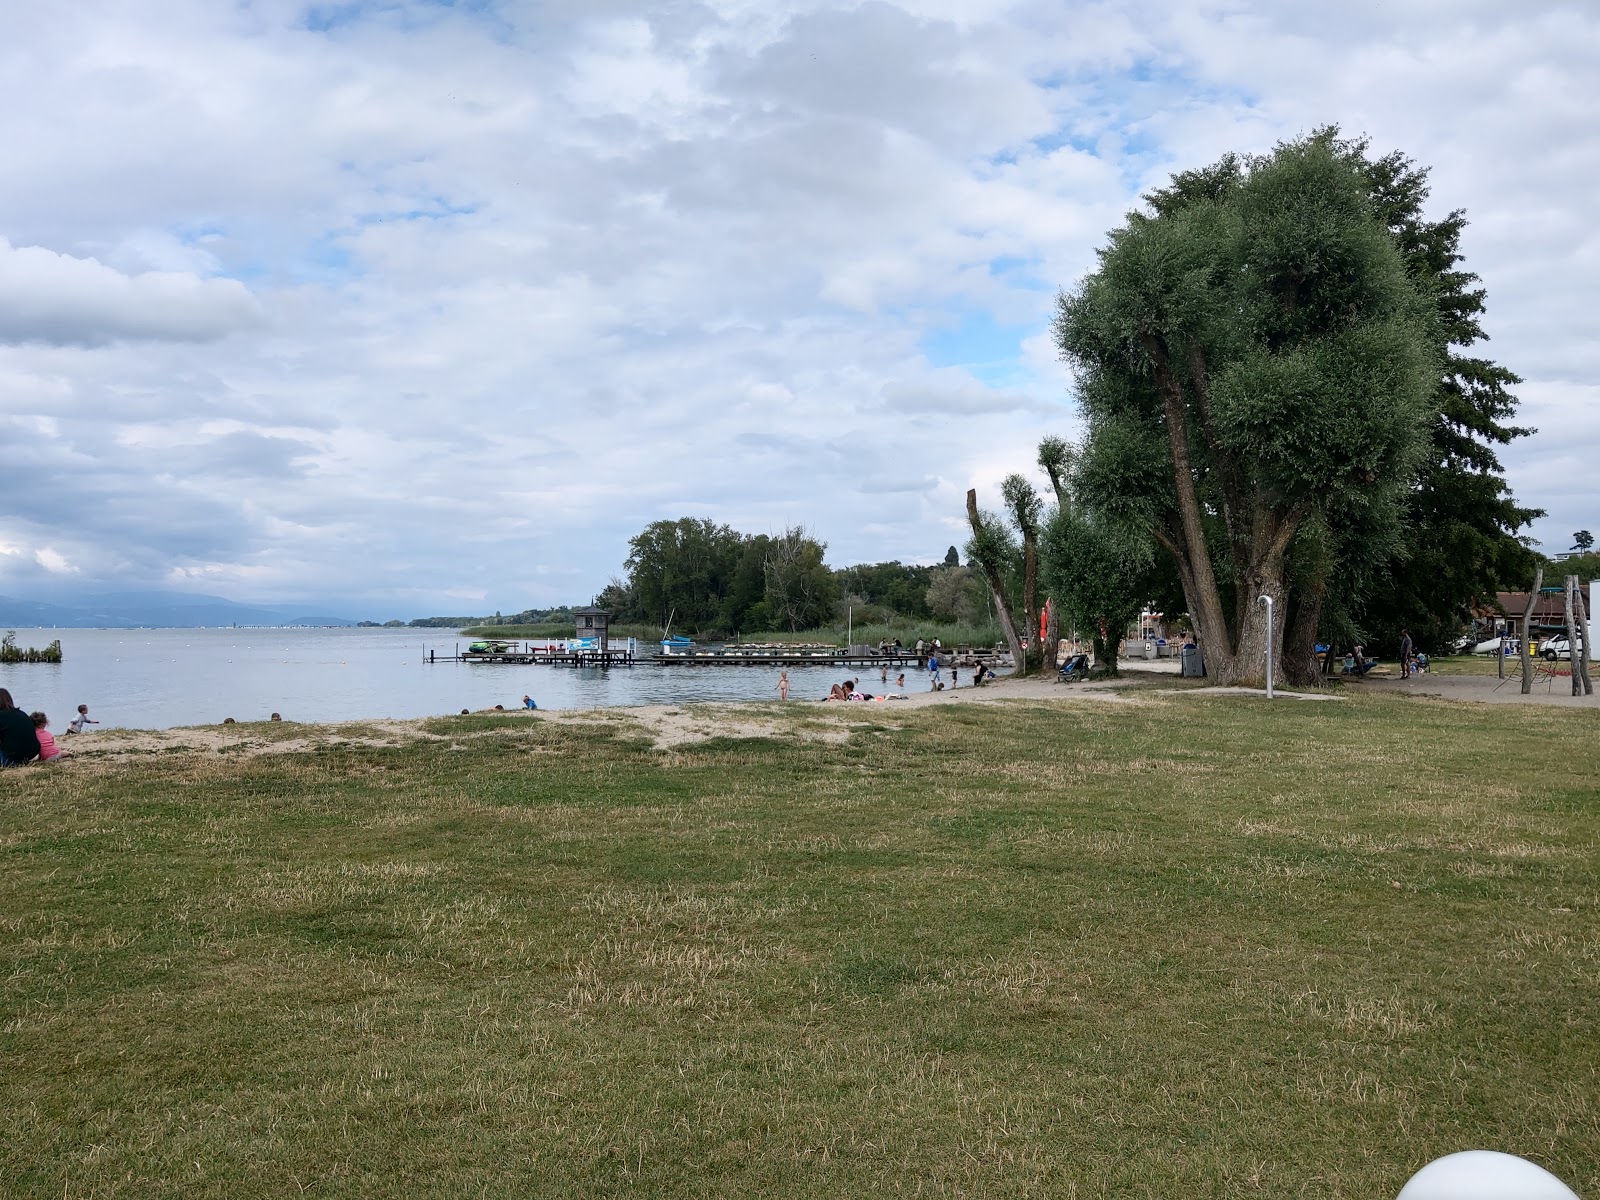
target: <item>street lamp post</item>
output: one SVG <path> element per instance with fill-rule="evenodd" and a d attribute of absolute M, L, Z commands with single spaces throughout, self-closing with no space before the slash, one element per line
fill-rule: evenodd
<path fill-rule="evenodd" d="M 1258 598 L 1267 605 L 1266 647 L 1266 696 L 1270 700 L 1274 697 L 1273 682 L 1274 669 L 1273 654 L 1274 600 L 1270 595 L 1263 595 Z"/>

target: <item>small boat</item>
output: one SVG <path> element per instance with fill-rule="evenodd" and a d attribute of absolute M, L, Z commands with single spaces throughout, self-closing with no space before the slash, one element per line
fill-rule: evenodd
<path fill-rule="evenodd" d="M 694 645 L 693 639 L 679 635 L 663 637 L 660 644 L 665 652 L 682 651 Z"/>
<path fill-rule="evenodd" d="M 468 652 L 476 654 L 503 654 L 510 650 L 512 643 L 508 641 L 475 641 L 469 644 Z"/>

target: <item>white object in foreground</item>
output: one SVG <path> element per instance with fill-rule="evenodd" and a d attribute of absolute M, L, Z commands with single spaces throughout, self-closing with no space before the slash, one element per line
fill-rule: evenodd
<path fill-rule="evenodd" d="M 1575 1193 L 1554 1176 L 1539 1166 L 1517 1156 L 1492 1151 L 1472 1150 L 1447 1155 L 1427 1165 L 1405 1185 L 1396 1200 L 1580 1200 Z"/>

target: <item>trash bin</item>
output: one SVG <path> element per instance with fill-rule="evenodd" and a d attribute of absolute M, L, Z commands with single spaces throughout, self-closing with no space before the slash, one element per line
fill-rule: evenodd
<path fill-rule="evenodd" d="M 1154 660 L 1157 656 L 1157 644 L 1154 640 L 1149 640 L 1144 643 L 1144 657 L 1148 660 Z"/>
<path fill-rule="evenodd" d="M 1199 647 L 1193 644 L 1184 644 L 1181 649 L 1180 655 L 1181 667 L 1181 675 L 1185 677 L 1198 678 L 1204 676 L 1203 662 Z"/>

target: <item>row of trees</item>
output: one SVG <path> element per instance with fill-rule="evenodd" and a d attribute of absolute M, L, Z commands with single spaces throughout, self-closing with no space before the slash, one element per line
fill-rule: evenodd
<path fill-rule="evenodd" d="M 703 517 L 656 521 L 630 540 L 625 577 L 614 578 L 596 601 L 621 620 L 645 622 L 706 638 L 776 630 L 795 631 L 828 626 L 852 607 L 858 622 L 890 619 L 972 621 L 987 613 L 986 599 L 951 546 L 941 567 L 907 565 L 896 561 L 831 569 L 825 562 L 826 546 L 798 525 L 775 535 L 743 533 Z"/>
<path fill-rule="evenodd" d="M 1219 682 L 1261 679 L 1269 618 L 1286 680 L 1307 683 L 1315 674 L 1317 640 L 1392 639 L 1408 625 L 1424 644 L 1445 639 L 1496 586 L 1528 577 L 1533 557 L 1516 533 L 1539 513 L 1514 502 L 1494 449 L 1531 431 L 1513 426 L 1515 374 L 1469 351 L 1483 337 L 1484 290 L 1460 266 L 1461 212 L 1428 221 L 1426 173 L 1397 153 L 1373 160 L 1366 145 L 1327 129 L 1256 159 L 1230 155 L 1208 168 L 1178 175 L 1110 236 L 1096 271 L 1060 300 L 1054 338 L 1074 374 L 1087 434 L 1077 448 L 1047 438 L 1038 460 L 1056 495 L 1049 507 L 1021 475 L 1004 482 L 1005 516 L 982 513 L 969 493 L 970 555 L 982 568 L 1009 630 L 1015 613 L 1030 627 L 1038 620 L 1040 580 L 1065 621 L 1108 651 L 1144 600 L 1188 612 Z"/>

